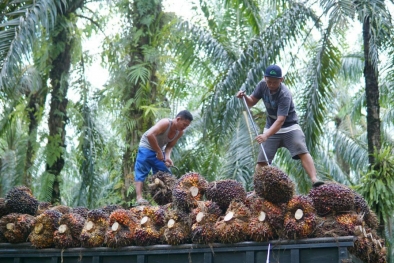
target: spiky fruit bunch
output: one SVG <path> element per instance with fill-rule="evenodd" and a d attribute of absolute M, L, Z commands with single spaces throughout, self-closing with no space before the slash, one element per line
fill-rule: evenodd
<path fill-rule="evenodd" d="M 217 233 L 217 237 L 220 242 L 225 243 L 234 243 L 243 241 L 247 239 L 248 233 L 247 229 L 248 227 L 248 222 L 251 214 L 249 210 L 246 205 L 240 202 L 232 201 L 230 204 L 225 216 L 219 218 L 215 225 L 215 229 Z"/>
<path fill-rule="evenodd" d="M 134 214 L 131 211 L 123 209 L 117 209 L 111 213 L 109 220 L 109 227 L 106 233 L 106 243 L 108 247 L 114 247 L 112 248 L 127 246 L 132 244 L 134 238 L 135 230 L 138 224 L 138 221 Z"/>
<path fill-rule="evenodd" d="M 8 241 L 0 229 L 0 243 L 7 243 Z"/>
<path fill-rule="evenodd" d="M 72 208 L 72 213 L 75 213 L 80 215 L 86 219 L 87 217 L 87 215 L 89 211 L 89 209 L 85 207 L 79 206 L 80 207 L 76 207 Z"/>
<path fill-rule="evenodd" d="M 312 234 L 316 226 L 316 221 L 315 208 L 314 210 L 312 199 L 307 196 L 300 195 L 296 195 L 288 202 L 286 211 L 284 219 L 284 233 L 287 238 L 292 239 L 305 238 Z"/>
<path fill-rule="evenodd" d="M 192 223 L 191 232 L 192 243 L 206 244 L 215 242 L 216 239 L 215 224 L 218 219 L 222 214 L 222 210 L 220 208 L 215 202 L 209 201 L 199 201 L 196 208 L 192 211 L 190 215 Z"/>
<path fill-rule="evenodd" d="M 160 171 L 155 174 L 149 177 L 149 185 L 148 183 L 149 192 L 153 200 L 159 205 L 164 205 L 172 202 L 172 191 L 174 187 L 176 182 L 176 179 L 172 174 Z"/>
<path fill-rule="evenodd" d="M 58 229 L 54 233 L 54 241 L 55 247 L 60 248 L 68 248 L 77 247 L 81 246 L 81 241 L 80 239 L 81 233 L 85 223 L 85 218 L 79 214 L 75 213 L 67 213 L 63 214 L 59 221 L 59 225 Z"/>
<path fill-rule="evenodd" d="M 5 203 L 7 210 L 8 208 L 9 213 L 17 213 L 24 214 L 35 215 L 38 207 L 39 201 L 33 196 L 32 191 L 28 188 L 24 186 L 18 186 L 13 188 L 6 194 L 5 199 Z"/>
<path fill-rule="evenodd" d="M 245 202 L 246 196 L 246 192 L 242 184 L 235 180 L 228 179 L 226 180 L 222 180 L 210 182 L 206 191 L 206 196 L 207 200 L 210 200 L 218 204 L 220 208 L 224 211 L 228 210 L 229 205 L 233 200 L 239 202 Z"/>
<path fill-rule="evenodd" d="M 51 203 L 49 202 L 39 202 L 38 207 L 36 212 L 36 216 L 41 214 L 45 211 L 48 210 L 53 207 Z"/>
<path fill-rule="evenodd" d="M 4 198 L 0 198 L 0 218 L 5 215 L 9 214 L 9 212 L 7 208 L 5 203 L 5 199 Z"/>
<path fill-rule="evenodd" d="M 30 233 L 33 228 L 34 223 L 35 219 L 34 216 L 26 214 L 11 213 L 2 217 L 0 220 L 0 230 L 3 234 L 6 239 L 9 243 L 21 243 L 26 242 Z"/>
<path fill-rule="evenodd" d="M 249 221 L 248 227 L 247 229 L 249 238 L 254 241 L 258 242 L 262 242 L 274 239 L 275 236 L 276 238 L 276 233 L 272 227 L 268 222 L 263 214 L 262 214 L 258 216 L 252 216 Z"/>
<path fill-rule="evenodd" d="M 263 216 L 262 212 L 264 213 L 265 219 L 273 228 L 277 232 L 281 231 L 283 227 L 284 214 L 287 204 L 280 204 L 276 205 L 254 194 L 248 196 L 245 203 L 250 210 L 252 214 L 252 216 L 256 217 Z"/>
<path fill-rule="evenodd" d="M 114 211 L 118 209 L 123 209 L 123 207 L 117 204 L 110 204 L 108 205 L 107 205 L 101 208 L 101 210 L 108 214 L 108 216 Z"/>
<path fill-rule="evenodd" d="M 46 210 L 41 214 L 37 216 L 35 222 L 33 231 L 29 234 L 29 239 L 32 245 L 37 248 L 46 248 L 54 246 L 53 236 L 54 238 L 54 233 L 59 226 L 59 222 L 62 215 L 61 213 L 55 210 Z"/>
<path fill-rule="evenodd" d="M 379 227 L 379 221 L 375 213 L 371 210 L 366 201 L 361 195 L 355 192 L 354 191 L 354 195 L 355 207 L 354 208 L 357 213 L 364 215 L 364 220 L 367 225 L 371 228 L 375 230 Z"/>
<path fill-rule="evenodd" d="M 364 236 L 358 236 L 355 242 L 353 247 L 348 247 L 349 252 L 353 254 L 357 257 L 364 262 L 369 263 L 387 263 L 387 250 L 384 244 L 384 240 L 380 238 L 374 232 L 370 232 Z"/>
<path fill-rule="evenodd" d="M 345 213 L 354 210 L 355 202 L 355 198 L 354 193 L 351 189 L 346 186 L 336 183 L 327 183 L 316 188 L 312 188 L 309 193 L 309 195 L 312 199 L 313 203 L 318 215 L 322 216 L 327 215 L 330 213 L 338 214 L 336 213 Z"/>
<path fill-rule="evenodd" d="M 83 228 L 81 234 L 81 243 L 83 247 L 99 247 L 103 245 L 105 240 L 105 235 L 106 231 L 109 226 L 109 216 L 106 212 L 101 209 L 94 209 L 89 211 Z"/>
<path fill-rule="evenodd" d="M 59 205 L 49 208 L 51 210 L 55 210 L 63 214 L 67 214 L 72 212 L 72 208 L 68 206 L 64 205 Z"/>
<path fill-rule="evenodd" d="M 288 176 L 282 171 L 279 168 L 271 166 L 265 166 L 259 171 L 254 174 L 254 185 L 255 193 L 259 196 L 275 204 L 286 203 L 292 198 L 294 194 L 295 188 L 294 184 Z"/>
<path fill-rule="evenodd" d="M 164 230 L 163 234 L 165 242 L 171 245 L 177 245 L 186 243 L 190 242 L 191 221 L 188 213 L 178 209 L 168 209 L 166 212 L 166 223 L 163 228 Z"/>
<path fill-rule="evenodd" d="M 178 179 L 172 191 L 172 196 L 173 204 L 179 209 L 189 212 L 197 206 L 197 201 L 201 200 L 206 190 L 208 183 L 201 175 L 195 172 L 189 172 Z"/>
<path fill-rule="evenodd" d="M 215 223 L 220 216 L 221 216 L 223 212 L 220 208 L 215 202 L 211 201 L 198 201 L 197 203 L 197 207 L 193 209 L 191 213 L 190 212 L 191 224 L 199 223 L 201 224 L 210 223 Z"/>
<path fill-rule="evenodd" d="M 163 232 L 162 227 L 165 222 L 165 213 L 163 209 L 159 207 L 145 206 L 140 214 L 140 218 L 137 226 L 135 230 L 135 244 L 141 246 L 152 245 L 161 243 L 161 239 Z"/>
<path fill-rule="evenodd" d="M 335 216 L 335 219 L 337 223 L 339 228 L 347 235 L 354 235 L 355 230 L 356 226 L 362 226 L 363 222 L 362 216 L 359 214 L 353 212 L 349 213 L 341 214 Z"/>

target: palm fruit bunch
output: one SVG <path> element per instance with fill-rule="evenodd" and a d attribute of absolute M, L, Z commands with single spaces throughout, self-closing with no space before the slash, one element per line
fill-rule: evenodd
<path fill-rule="evenodd" d="M 209 183 L 199 174 L 195 172 L 189 172 L 178 179 L 172 191 L 172 196 L 173 204 L 179 209 L 184 211 L 189 212 L 196 207 L 198 201 L 200 201 L 203 197 L 206 189 Z"/>
<path fill-rule="evenodd" d="M 63 214 L 67 214 L 72 212 L 72 208 L 68 206 L 64 205 L 59 205 L 51 207 L 50 206 L 49 210 L 55 210 Z"/>
<path fill-rule="evenodd" d="M 31 190 L 28 188 L 24 186 L 18 186 L 13 188 L 6 194 L 5 199 L 5 203 L 7 210 L 8 208 L 9 213 L 18 213 L 23 214 L 36 215 L 37 207 L 38 209 L 39 202 L 33 195 Z"/>
<path fill-rule="evenodd" d="M 7 243 L 8 241 L 0 229 L 0 243 Z"/>
<path fill-rule="evenodd" d="M 251 240 L 258 242 L 263 242 L 272 239 L 276 236 L 276 232 L 268 220 L 269 212 L 264 203 L 264 200 L 256 195 L 248 195 L 247 200 L 245 203 L 248 208 L 249 208 L 251 212 L 251 216 L 249 222 L 248 231 L 248 235 Z M 283 224 L 283 211 L 280 219 Z M 275 206 L 271 204 L 272 208 Z M 273 216 L 276 217 L 276 215 Z"/>
<path fill-rule="evenodd" d="M 210 182 L 207 187 L 205 196 L 207 200 L 210 200 L 214 202 L 219 205 L 220 209 L 224 211 L 228 210 L 229 205 L 232 201 L 245 202 L 246 197 L 246 193 L 245 189 L 241 183 L 235 180 L 229 179 L 225 179 L 227 180 L 222 180 Z"/>
<path fill-rule="evenodd" d="M 101 209 L 93 209 L 88 212 L 86 221 L 82 230 L 80 240 L 81 238 L 81 243 L 83 247 L 99 247 L 103 245 L 105 240 L 105 235 L 106 231 L 109 226 L 109 216 L 106 212 Z"/>
<path fill-rule="evenodd" d="M 31 215 L 25 214 L 12 213 L 1 217 L 0 222 L 0 230 L 3 234 L 6 240 L 10 243 L 20 243 L 27 242 L 28 237 L 30 233 L 33 228 L 35 217 Z"/>
<path fill-rule="evenodd" d="M 48 210 L 53 207 L 51 203 L 49 202 L 39 202 L 38 207 L 36 212 L 36 216 L 41 214 L 45 211 Z"/>
<path fill-rule="evenodd" d="M 123 247 L 128 246 L 132 244 L 134 237 L 134 233 L 136 226 L 137 228 L 138 221 L 134 214 L 131 211 L 123 209 L 117 209 L 113 211 L 109 217 L 109 227 L 105 236 L 105 242 L 108 247 L 114 247 L 112 248 Z"/>
<path fill-rule="evenodd" d="M 58 229 L 54 233 L 54 243 L 56 248 L 68 248 L 77 247 L 81 246 L 81 241 L 80 239 L 82 230 L 84 226 L 85 222 L 85 218 L 79 214 L 75 213 L 67 213 L 63 214 L 59 221 L 59 225 Z"/>
<path fill-rule="evenodd" d="M 191 232 L 192 243 L 206 244 L 216 242 L 216 235 L 215 224 L 218 219 L 221 215 L 222 211 L 218 205 L 214 202 L 210 201 L 199 201 L 197 207 L 192 211 L 190 215 L 192 223 Z"/>
<path fill-rule="evenodd" d="M 218 220 L 215 225 L 215 229 L 217 233 L 217 237 L 220 242 L 225 243 L 235 243 L 243 241 L 247 239 L 248 235 L 248 231 L 247 231 L 249 219 L 251 215 L 249 210 L 243 202 L 232 201 L 229 206 L 226 212 L 225 216 L 221 216 Z"/>
<path fill-rule="evenodd" d="M 258 196 L 254 193 L 252 193 L 247 196 L 245 203 L 250 210 L 253 215 L 260 216 L 264 211 L 265 215 L 265 219 L 273 228 L 277 233 L 283 229 L 284 214 L 287 204 L 283 203 L 284 204 L 274 204 Z"/>
<path fill-rule="evenodd" d="M 29 239 L 32 245 L 37 248 L 46 248 L 54 246 L 54 233 L 59 226 L 59 222 L 62 215 L 61 213 L 55 210 L 46 210 L 41 214 L 37 216 L 34 225 L 34 230 L 29 234 Z"/>
<path fill-rule="evenodd" d="M 331 213 L 335 214 L 348 212 L 349 211 L 353 211 L 355 206 L 355 196 L 353 191 L 349 188 L 343 185 L 336 183 L 327 183 L 325 184 L 311 189 L 309 193 L 309 197 L 311 197 L 313 201 L 314 206 L 318 215 L 323 216 L 327 215 Z"/>
<path fill-rule="evenodd" d="M 293 197 L 295 190 L 294 184 L 288 176 L 282 171 L 279 168 L 271 166 L 265 166 L 259 171 L 254 174 L 254 188 L 257 195 L 274 204 L 286 203 Z"/>
<path fill-rule="evenodd" d="M 187 243 L 189 243 L 191 239 L 190 236 L 191 225 L 191 221 L 188 213 L 184 211 L 174 208 L 176 209 L 168 209 L 166 212 L 166 223 L 163 228 L 163 233 L 164 241 L 168 244 L 173 245 L 177 245 Z"/>
<path fill-rule="evenodd" d="M 348 251 L 364 262 L 369 263 L 387 263 L 387 249 L 384 245 L 384 240 L 378 237 L 373 231 L 365 235 L 358 236 L 355 242 L 353 247 L 348 247 Z"/>
<path fill-rule="evenodd" d="M 6 206 L 5 200 L 4 198 L 0 198 L 0 218 L 5 215 L 9 214 L 9 212 Z"/>
<path fill-rule="evenodd" d="M 288 202 L 286 212 L 284 218 L 284 234 L 288 239 L 292 239 L 305 238 L 311 235 L 315 229 L 316 225 L 316 212 L 313 206 L 312 198 L 302 195 L 296 195 Z"/>
<path fill-rule="evenodd" d="M 366 201 L 361 195 L 355 192 L 354 191 L 355 197 L 355 211 L 358 213 L 363 215 L 364 221 L 367 225 L 369 227 L 375 230 L 379 227 L 379 221 L 377 216 L 373 210 L 371 210 Z"/>
<path fill-rule="evenodd" d="M 174 176 L 169 173 L 168 173 L 160 171 L 155 174 L 149 177 L 149 182 L 148 186 L 149 192 L 153 200 L 159 205 L 164 205 L 172 202 L 172 189 L 173 189 L 176 182 L 176 180 Z"/>
<path fill-rule="evenodd" d="M 123 207 L 117 204 L 110 204 L 108 205 L 107 205 L 101 208 L 101 210 L 108 214 L 108 216 L 114 211 L 118 209 L 123 209 Z"/>
<path fill-rule="evenodd" d="M 89 211 L 89 209 L 85 207 L 79 206 L 77 207 L 72 208 L 72 213 L 75 213 L 80 215 L 86 219 L 87 217 L 87 215 Z"/>
<path fill-rule="evenodd" d="M 158 207 L 150 206 L 144 206 L 140 214 L 140 218 L 138 223 L 135 229 L 135 244 L 139 246 L 153 245 L 156 244 L 161 243 L 161 239 L 163 232 L 162 228 L 165 222 L 165 212 L 162 208 Z"/>

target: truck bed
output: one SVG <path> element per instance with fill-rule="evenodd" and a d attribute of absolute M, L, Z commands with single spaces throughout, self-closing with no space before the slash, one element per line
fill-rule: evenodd
<path fill-rule="evenodd" d="M 4 243 L 0 243 L 0 263 L 69 263 L 73 262 L 88 263 L 232 263 L 267 263 L 267 257 L 268 245 L 270 245 L 270 254 L 269 263 L 348 263 L 352 262 L 359 263 L 358 259 L 352 257 L 347 248 L 353 246 L 355 239 L 353 236 L 343 236 L 335 238 L 315 238 L 295 240 L 276 240 L 262 243 L 256 242 L 242 242 L 234 244 L 228 244 L 214 243 L 210 245 L 188 244 L 176 246 L 167 245 L 139 246 L 131 246 L 114 249 L 106 247 L 57 249 L 56 248 L 36 249 L 29 243 L 14 244 Z"/>

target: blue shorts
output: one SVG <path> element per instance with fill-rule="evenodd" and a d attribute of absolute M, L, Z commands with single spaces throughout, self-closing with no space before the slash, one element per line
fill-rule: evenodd
<path fill-rule="evenodd" d="M 135 181 L 143 182 L 146 178 L 152 169 L 152 173 L 154 174 L 160 171 L 171 173 L 171 172 L 166 166 L 164 161 L 162 161 L 158 160 L 156 156 L 156 152 L 149 149 L 143 147 L 139 147 L 137 156 L 135 164 Z"/>

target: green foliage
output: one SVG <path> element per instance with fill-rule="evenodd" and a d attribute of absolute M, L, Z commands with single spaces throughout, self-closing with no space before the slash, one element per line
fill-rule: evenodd
<path fill-rule="evenodd" d="M 392 197 L 394 196 L 394 163 L 393 146 L 387 146 L 382 148 L 381 151 L 374 153 L 376 163 L 371 166 L 365 174 L 363 174 L 360 182 L 361 183 L 354 188 L 365 198 L 368 203 L 376 212 L 378 216 L 386 221 L 394 212 L 394 201 Z"/>
<path fill-rule="evenodd" d="M 45 155 L 47 159 L 47 162 L 49 166 L 52 166 L 55 162 L 62 154 L 64 152 L 64 148 L 60 146 L 64 143 L 62 143 L 61 135 L 58 134 L 54 136 L 48 136 L 48 141 L 47 146 L 45 151 Z"/>

